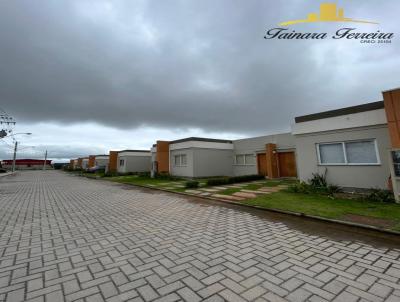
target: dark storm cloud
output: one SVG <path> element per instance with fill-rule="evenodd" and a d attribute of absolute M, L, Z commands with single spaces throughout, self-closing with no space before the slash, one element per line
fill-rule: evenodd
<path fill-rule="evenodd" d="M 1 1 L 0 6 L 0 105 L 25 123 L 52 121 L 65 124 L 92 121 L 112 127 L 127 128 L 142 126 L 177 128 L 194 127 L 205 129 L 248 133 L 282 129 L 287 129 L 293 116 L 320 110 L 378 100 L 380 90 L 399 86 L 399 36 L 389 45 L 362 45 L 355 41 L 268 41 L 263 39 L 265 30 L 277 26 L 278 22 L 305 17 L 311 11 L 318 10 L 319 1 L 261 1 L 78 1 L 31 1 Z M 346 7 L 346 15 L 380 21 L 380 26 L 356 25 L 360 30 L 373 31 L 378 30 L 395 32 L 400 26 L 396 13 L 399 7 L 398 1 L 338 1 Z M 338 26 L 297 26 L 295 30 L 330 31 Z"/>

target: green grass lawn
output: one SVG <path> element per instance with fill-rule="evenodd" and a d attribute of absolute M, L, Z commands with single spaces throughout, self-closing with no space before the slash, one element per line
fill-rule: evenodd
<path fill-rule="evenodd" d="M 288 211 L 327 218 L 354 222 L 368 224 L 398 231 L 400 231 L 400 205 L 392 203 L 381 203 L 373 201 L 368 201 L 339 198 L 333 198 L 326 195 L 292 193 L 286 190 L 273 193 L 261 195 L 256 198 L 242 201 L 243 204 L 257 206 L 270 209 L 274 209 Z M 186 192 L 186 188 L 173 187 L 174 183 L 184 185 L 187 180 L 173 180 L 144 177 L 140 177 L 136 175 L 127 176 L 105 177 L 103 179 L 121 183 L 159 188 L 177 192 Z M 230 195 L 243 189 L 252 190 L 256 190 L 262 187 L 271 187 L 279 185 L 287 185 L 293 183 L 293 180 L 268 180 L 261 182 L 251 183 L 239 188 L 228 188 L 217 193 L 220 194 Z M 205 186 L 205 180 L 199 180 L 201 187 Z"/>
<path fill-rule="evenodd" d="M 294 182 L 293 180 L 283 180 L 275 181 L 267 180 L 260 183 L 249 184 L 240 188 L 229 188 L 225 190 L 218 192 L 218 194 L 231 195 L 236 192 L 238 192 L 243 189 L 248 190 L 257 190 L 261 188 L 262 187 L 274 187 L 280 185 L 288 185 Z"/>
<path fill-rule="evenodd" d="M 391 203 L 383 203 L 367 201 L 344 199 L 337 198 L 333 199 L 329 196 L 313 194 L 306 194 L 292 193 L 284 191 L 274 193 L 260 196 L 256 198 L 243 201 L 244 204 L 257 206 L 274 209 L 283 210 L 328 218 L 342 220 L 347 220 L 346 215 L 350 214 L 355 215 L 359 215 L 367 217 L 383 219 L 391 225 L 391 229 L 400 231 L 400 205 Z"/>
<path fill-rule="evenodd" d="M 164 183 L 175 182 L 184 183 L 184 181 L 175 181 L 171 180 L 154 178 L 146 177 L 140 177 L 136 175 L 128 175 L 130 176 L 125 176 L 107 177 L 104 179 L 109 180 L 116 182 L 130 184 L 145 185 L 149 185 L 162 186 L 160 185 Z"/>

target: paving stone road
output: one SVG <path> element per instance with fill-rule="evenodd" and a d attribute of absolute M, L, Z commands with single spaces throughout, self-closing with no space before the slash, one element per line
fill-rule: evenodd
<path fill-rule="evenodd" d="M 336 232 L 325 224 L 301 220 L 301 224 L 292 222 L 284 216 L 269 218 L 248 209 L 206 201 L 202 202 L 180 196 L 78 177 L 55 171 L 36 171 L 0 178 L 0 301 L 113 301 L 382 301 L 400 302 L 400 245 L 394 236 L 380 240 L 372 235 L 352 233 L 351 227 Z M 306 226 L 308 230 L 297 227 L 295 223 Z M 328 228 L 325 235 L 318 230 Z M 343 235 L 345 239 L 336 238 Z"/>

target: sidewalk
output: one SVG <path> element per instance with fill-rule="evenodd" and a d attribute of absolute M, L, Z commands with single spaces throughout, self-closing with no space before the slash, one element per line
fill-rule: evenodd
<path fill-rule="evenodd" d="M 3 177 L 14 174 L 15 173 L 17 172 L 7 172 L 5 173 L 0 173 L 0 177 Z"/>

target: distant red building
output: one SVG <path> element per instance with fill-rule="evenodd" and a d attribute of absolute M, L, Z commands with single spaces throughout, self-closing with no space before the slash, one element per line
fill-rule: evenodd
<path fill-rule="evenodd" d="M 16 169 L 19 170 L 29 170 L 42 169 L 45 161 L 44 160 L 36 159 L 17 159 L 16 162 Z M 3 160 L 1 163 L 3 168 L 7 169 L 11 169 L 12 168 L 13 160 Z M 52 160 L 46 160 L 46 168 L 52 168 Z"/>

